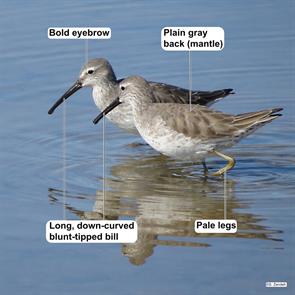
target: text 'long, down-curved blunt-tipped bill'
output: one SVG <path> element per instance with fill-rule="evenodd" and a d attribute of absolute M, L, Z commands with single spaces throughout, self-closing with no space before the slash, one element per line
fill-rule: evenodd
<path fill-rule="evenodd" d="M 138 233 L 138 229 L 136 221 L 130 220 L 49 220 L 46 225 L 46 240 L 50 243 L 134 243 L 137 241 Z"/>

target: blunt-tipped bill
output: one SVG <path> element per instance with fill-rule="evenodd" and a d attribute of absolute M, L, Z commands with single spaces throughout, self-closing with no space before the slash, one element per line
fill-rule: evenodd
<path fill-rule="evenodd" d="M 117 98 L 107 107 L 93 120 L 93 123 L 96 124 L 106 115 L 120 104 L 121 104 L 120 99 L 119 101 L 119 97 Z"/>
<path fill-rule="evenodd" d="M 57 100 L 53 106 L 49 109 L 48 114 L 52 114 L 59 105 L 63 103 L 66 99 L 72 95 L 81 88 L 82 88 L 82 84 L 78 79 L 61 97 Z"/>

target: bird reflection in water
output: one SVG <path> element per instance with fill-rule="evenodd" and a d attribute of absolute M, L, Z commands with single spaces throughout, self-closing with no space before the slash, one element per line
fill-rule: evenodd
<path fill-rule="evenodd" d="M 111 166 L 111 176 L 105 180 L 107 190 L 105 194 L 105 201 L 103 207 L 103 194 L 101 190 L 96 191 L 96 195 L 68 193 L 65 208 L 83 220 L 113 220 L 131 218 L 137 221 L 138 227 L 138 239 L 135 244 L 122 244 L 122 253 L 129 258 L 130 262 L 135 265 L 143 265 L 148 257 L 152 257 L 155 246 L 196 247 L 209 247 L 211 238 L 234 238 L 257 239 L 277 241 L 282 241 L 274 237 L 281 232 L 261 225 L 262 218 L 251 213 L 245 212 L 249 204 L 238 200 L 235 196 L 235 181 L 227 179 L 225 192 L 223 181 L 194 174 L 196 170 L 188 163 L 172 161 L 161 155 L 156 155 L 144 157 L 127 158 L 119 164 Z M 194 223 L 196 219 L 224 219 L 224 192 L 227 198 L 227 218 L 237 220 L 239 230 L 234 234 L 197 234 L 194 230 Z M 62 191 L 49 188 L 49 198 L 51 202 L 63 205 Z M 95 201 L 92 211 L 86 211 L 70 204 L 74 200 L 83 203 L 80 207 L 85 207 L 84 202 Z"/>

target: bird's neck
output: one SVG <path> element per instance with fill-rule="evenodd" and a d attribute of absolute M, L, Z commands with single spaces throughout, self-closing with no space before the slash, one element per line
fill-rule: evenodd
<path fill-rule="evenodd" d="M 116 81 L 117 83 L 117 78 L 112 68 L 110 68 L 106 77 L 106 79 L 115 83 Z"/>
<path fill-rule="evenodd" d="M 131 102 L 131 105 L 134 117 L 135 116 L 139 116 L 139 118 L 144 111 L 148 108 L 151 103 L 150 102 L 142 101 L 138 102 L 140 101 L 135 101 Z"/>
<path fill-rule="evenodd" d="M 117 92 L 118 90 L 116 81 L 114 81 L 106 79 L 100 79 L 93 87 L 93 91 L 92 93 L 94 101 L 96 105 L 99 109 L 102 109 L 106 107 L 118 96 Z"/>

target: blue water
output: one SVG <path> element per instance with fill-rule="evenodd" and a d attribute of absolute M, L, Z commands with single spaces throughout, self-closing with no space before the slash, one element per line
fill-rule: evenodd
<path fill-rule="evenodd" d="M 0 170 L 1 221 L 0 248 L 0 294 L 166 294 L 294 294 L 294 254 L 295 132 L 294 122 L 295 100 L 295 40 L 294 1 L 281 1 L 58 1 L 2 1 L 0 5 L 1 123 Z M 85 40 L 47 40 L 47 28 L 51 26 L 106 26 L 112 29 L 111 40 L 89 41 L 89 57 L 106 57 L 112 64 L 118 77 L 139 74 L 148 79 L 188 87 L 188 55 L 184 52 L 164 52 L 160 45 L 160 31 L 165 26 L 222 26 L 225 32 L 225 49 L 221 52 L 192 52 L 193 88 L 205 90 L 233 87 L 236 93 L 215 105 L 215 109 L 231 113 L 240 113 L 272 107 L 284 107 L 283 116 L 261 129 L 229 151 L 238 160 L 235 169 L 229 173 L 226 192 L 229 218 L 237 219 L 240 228 L 236 235 L 197 235 L 192 228 L 196 218 L 223 218 L 224 181 L 213 178 L 205 179 L 199 165 L 165 160 L 148 146 L 131 147 L 130 143 L 139 142 L 140 138 L 128 134 L 108 122 L 106 127 L 107 173 L 107 197 L 105 208 L 107 216 L 112 219 L 134 218 L 140 224 L 138 243 L 131 245 L 94 244 L 90 245 L 48 244 L 45 239 L 45 223 L 51 219 L 100 219 L 102 204 L 102 125 L 94 126 L 91 121 L 98 114 L 89 89 L 81 90 L 69 99 L 66 107 L 67 139 L 67 199 L 63 199 L 63 184 L 62 180 L 63 112 L 62 107 L 52 116 L 47 115 L 48 108 L 73 83 L 86 59 Z M 287 281 L 289 288 L 279 289 L 265 288 L 266 281 Z M 208 159 L 210 172 L 223 164 L 222 159 Z"/>

